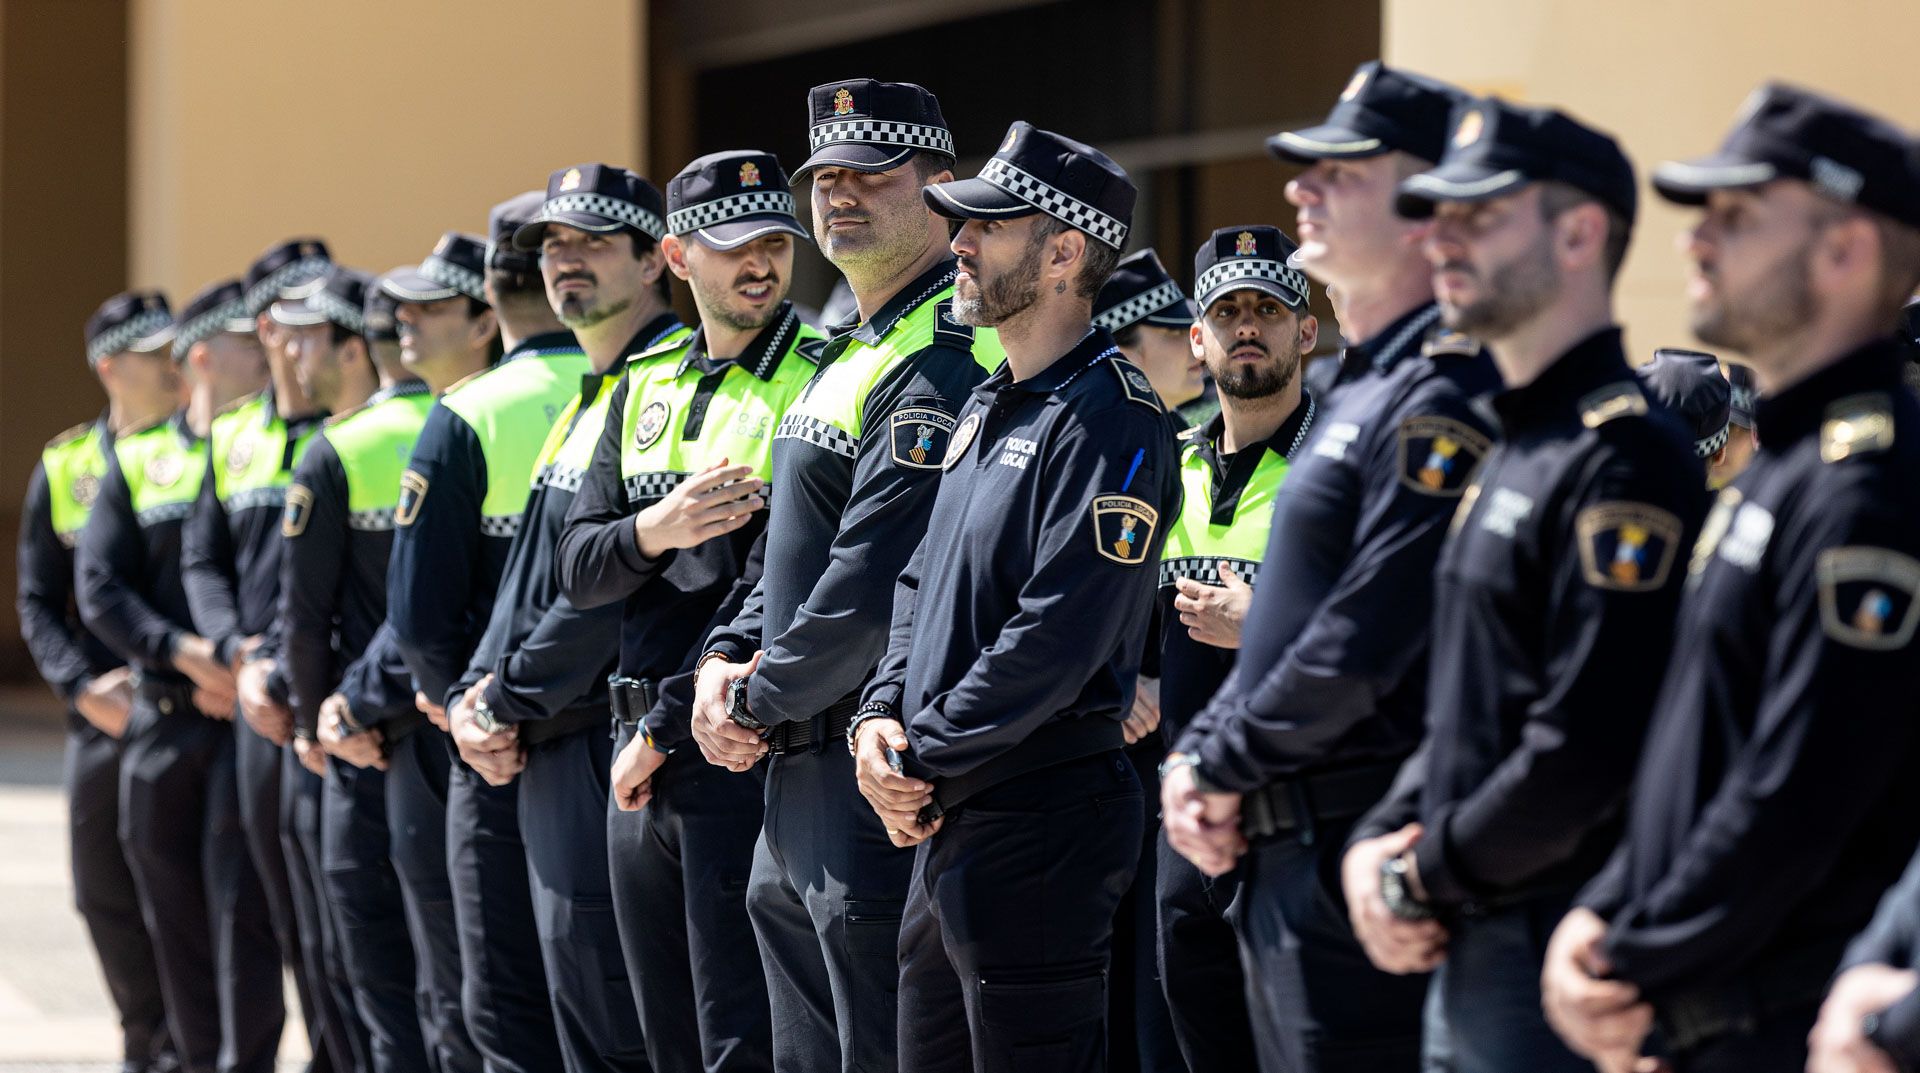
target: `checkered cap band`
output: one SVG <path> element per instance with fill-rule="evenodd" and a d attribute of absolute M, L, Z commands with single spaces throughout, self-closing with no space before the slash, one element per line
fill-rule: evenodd
<path fill-rule="evenodd" d="M 210 338 L 224 330 L 227 322 L 246 318 L 245 302 L 243 297 L 220 305 L 182 324 L 177 331 L 173 344 L 173 353 L 177 356 L 183 356 L 197 343 Z"/>
<path fill-rule="evenodd" d="M 1232 258 L 1217 263 L 1202 272 L 1196 281 L 1196 295 L 1212 295 L 1223 286 L 1238 280 L 1255 279 L 1278 283 L 1295 297 L 1297 303 L 1304 306 L 1308 302 L 1309 284 L 1304 274 L 1280 261 L 1255 258 Z"/>
<path fill-rule="evenodd" d="M 1124 301 L 1110 309 L 1096 315 L 1093 319 L 1094 325 L 1116 333 L 1157 311 L 1183 301 L 1184 297 L 1177 282 L 1168 280 L 1158 286 Z"/>
<path fill-rule="evenodd" d="M 955 155 L 951 132 L 941 127 L 912 123 L 866 119 L 826 121 L 810 128 L 810 147 L 813 151 L 835 143 L 856 143 L 887 146 L 905 146 L 942 153 L 950 157 Z"/>
<path fill-rule="evenodd" d="M 1704 459 L 1709 458 L 1725 446 L 1730 434 L 1731 420 L 1714 435 L 1694 442 L 1694 447 L 1697 457 Z"/>
<path fill-rule="evenodd" d="M 306 301 L 310 308 L 350 332 L 362 335 L 366 330 L 363 306 L 350 303 L 330 291 L 322 290 L 309 297 Z"/>
<path fill-rule="evenodd" d="M 477 301 L 485 302 L 483 279 L 479 273 L 446 260 L 436 255 L 430 255 L 418 266 L 420 275 L 453 289 Z"/>
<path fill-rule="evenodd" d="M 798 439 L 847 458 L 855 458 L 857 445 L 850 435 L 837 427 L 815 418 L 790 413 L 783 417 L 775 433 L 775 440 L 793 438 Z"/>
<path fill-rule="evenodd" d="M 796 213 L 796 201 L 792 194 L 779 191 L 743 193 L 691 205 L 670 213 L 667 222 L 669 232 L 678 235 L 710 227 L 744 217 L 775 214 L 794 217 Z"/>
<path fill-rule="evenodd" d="M 121 351 L 141 339 L 166 329 L 173 322 L 171 317 L 165 310 L 151 309 L 142 311 L 122 324 L 99 335 L 87 345 L 87 355 L 90 362 Z"/>
<path fill-rule="evenodd" d="M 281 289 L 293 280 L 318 277 L 330 267 L 331 262 L 327 257 L 315 255 L 298 259 L 274 270 L 246 291 L 243 296 L 244 308 L 248 315 L 257 315 L 279 297 Z"/>
<path fill-rule="evenodd" d="M 1029 173 L 998 158 L 993 158 L 983 168 L 978 177 L 1020 199 L 1117 249 L 1124 247 L 1128 231 L 1126 224 L 1038 179 Z"/>
<path fill-rule="evenodd" d="M 1186 579 L 1214 586 L 1223 586 L 1218 571 L 1218 564 L 1225 561 L 1239 578 L 1250 587 L 1256 586 L 1261 564 L 1251 560 L 1225 556 L 1186 556 L 1166 559 L 1161 564 L 1159 574 L 1159 587 L 1172 587 L 1177 579 Z"/>
<path fill-rule="evenodd" d="M 659 217 L 637 204 L 596 193 L 564 194 L 548 199 L 543 206 L 541 220 L 550 221 L 561 213 L 581 213 L 600 216 L 638 229 L 657 242 L 667 233 Z"/>

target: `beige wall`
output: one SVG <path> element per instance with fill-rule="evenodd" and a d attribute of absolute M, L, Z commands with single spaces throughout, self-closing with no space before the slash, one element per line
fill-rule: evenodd
<path fill-rule="evenodd" d="M 1618 294 L 1629 346 L 1638 357 L 1660 345 L 1689 343 L 1682 290 L 1683 263 L 1673 241 L 1692 215 L 1660 201 L 1644 185 L 1644 174 L 1660 161 L 1705 152 L 1717 144 L 1750 89 L 1769 77 L 1790 81 L 1852 100 L 1912 129 L 1920 128 L 1920 95 L 1916 91 L 1912 46 L 1920 37 L 1920 4 L 1909 0 L 1676 0 L 1476 0 L 1471 4 L 1425 0 L 1384 0 L 1383 55 L 1387 61 L 1473 87 L 1559 107 L 1616 135 L 1643 174 L 1643 210 Z"/>
<path fill-rule="evenodd" d="M 591 159 L 642 168 L 646 0 L 570 0 L 547 5 L 515 0 L 132 0 L 130 15 L 130 282 L 164 286 L 183 299 L 206 281 L 238 273 L 266 245 L 290 234 L 322 234 L 342 261 L 375 271 L 421 258 L 445 229 L 484 232 L 488 207 L 520 191 L 541 186 L 551 169 Z"/>

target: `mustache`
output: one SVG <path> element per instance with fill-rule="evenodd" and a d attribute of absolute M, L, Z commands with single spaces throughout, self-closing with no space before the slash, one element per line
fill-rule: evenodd
<path fill-rule="evenodd" d="M 737 288 L 763 283 L 777 285 L 780 279 L 778 273 L 769 273 L 763 276 L 757 276 L 747 273 L 743 273 L 734 280 L 733 286 Z"/>
<path fill-rule="evenodd" d="M 823 219 L 826 224 L 845 221 L 864 222 L 871 220 L 870 214 L 853 210 L 836 210 L 826 213 Z"/>
<path fill-rule="evenodd" d="M 597 286 L 597 277 L 587 270 L 576 270 L 561 273 L 554 278 L 555 285 L 572 281 L 583 281 Z"/>
<path fill-rule="evenodd" d="M 1235 353 L 1247 348 L 1256 349 L 1266 356 L 1271 356 L 1271 348 L 1266 344 L 1258 340 L 1250 339 L 1235 342 L 1229 349 L 1229 354 Z"/>
<path fill-rule="evenodd" d="M 1478 274 L 1469 263 L 1463 260 L 1456 259 L 1445 261 L 1436 268 L 1435 272 L 1453 272 L 1477 278 Z"/>

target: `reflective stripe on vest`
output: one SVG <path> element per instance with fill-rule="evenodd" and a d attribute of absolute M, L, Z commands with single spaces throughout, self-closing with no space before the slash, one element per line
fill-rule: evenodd
<path fill-rule="evenodd" d="M 323 433 L 339 459 L 347 483 L 349 528 L 364 531 L 392 530 L 394 513 L 399 501 L 400 479 L 434 398 L 430 393 L 423 391 L 394 396 L 350 413 L 328 426 Z"/>
<path fill-rule="evenodd" d="M 1262 448 L 1263 457 L 1241 492 L 1231 525 L 1213 525 L 1211 517 L 1215 500 L 1212 469 L 1194 444 L 1188 444 L 1182 451 L 1181 474 L 1184 497 L 1182 509 L 1166 539 L 1158 584 L 1166 588 L 1182 577 L 1212 585 L 1222 585 L 1216 564 L 1226 560 L 1244 583 L 1255 585 L 1267 545 L 1275 501 L 1290 465 L 1282 455 Z"/>
<path fill-rule="evenodd" d="M 206 441 L 197 439 L 188 442 L 170 419 L 146 429 L 117 438 L 114 444 L 115 455 L 126 481 L 138 523 L 143 529 L 158 524 L 186 519 L 197 496 L 205 470 L 208 450 Z"/>
<path fill-rule="evenodd" d="M 590 359 L 578 349 L 555 349 L 532 351 L 467 380 L 442 396 L 441 402 L 473 430 L 484 454 L 487 485 L 481 508 L 481 532 L 487 536 L 510 537 L 518 530 L 544 443 L 569 402 L 578 395 L 582 376 L 591 371 Z"/>
<path fill-rule="evenodd" d="M 50 519 L 54 533 L 64 547 L 73 548 L 77 542 L 79 532 L 85 525 L 98 492 L 100 480 L 107 468 L 105 436 L 96 422 L 84 427 L 79 434 L 51 443 L 43 450 L 42 463 L 49 494 Z"/>
<path fill-rule="evenodd" d="M 311 427 L 296 440 L 291 458 L 287 451 L 288 428 L 284 419 L 270 409 L 271 402 L 263 392 L 213 418 L 208 439 L 214 462 L 215 493 L 229 514 L 260 507 L 279 509 L 284 501 L 286 487 L 291 483 L 292 468 L 319 429 Z"/>

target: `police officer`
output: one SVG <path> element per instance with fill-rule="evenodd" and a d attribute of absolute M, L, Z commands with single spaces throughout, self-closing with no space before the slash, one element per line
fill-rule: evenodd
<path fill-rule="evenodd" d="M 698 674 L 692 733 L 707 759 L 742 772 L 769 753 L 765 823 L 747 900 L 765 963 L 774 1028 L 774 1066 L 783 1073 L 893 1067 L 897 938 L 911 860 L 896 849 L 853 785 L 851 760 L 838 744 L 886 643 L 887 611 L 895 580 L 919 540 L 959 404 L 999 355 L 996 341 L 946 317 L 954 283 L 947 224 L 920 201 L 923 186 L 949 176 L 954 147 L 936 98 L 920 86 L 855 80 L 817 86 L 808 93 L 813 152 L 794 177 L 811 185 L 816 243 L 852 285 L 862 320 L 823 347 L 818 375 L 775 428 L 772 467 L 782 506 L 769 515 L 763 578 L 739 615 L 709 636 Z"/>
<path fill-rule="evenodd" d="M 1704 473 L 1681 422 L 1649 399 L 1625 360 L 1611 310 L 1611 284 L 1625 251 L 1636 206 L 1633 169 L 1612 138 L 1553 110 L 1524 108 L 1489 97 L 1462 109 L 1440 166 L 1402 181 L 1396 205 L 1402 216 L 1433 219 L 1424 242 L 1446 325 L 1486 341 L 1506 386 L 1492 401 L 1502 429 L 1457 512 L 1436 568 L 1425 742 L 1402 768 L 1392 791 L 1356 828 L 1341 871 L 1355 931 L 1375 964 L 1393 973 L 1438 969 L 1429 988 L 1425 1045 L 1431 1065 L 1470 1071 L 1586 1069 L 1549 1031 L 1539 1012 L 1541 937 L 1609 852 L 1669 639 L 1683 571 L 1675 566 L 1704 511 Z"/>
<path fill-rule="evenodd" d="M 1682 348 L 1659 348 L 1649 362 L 1636 368 L 1651 398 L 1674 413 L 1692 433 L 1694 452 L 1708 470 L 1710 487 L 1717 467 L 1721 465 L 1731 434 L 1731 385 L 1714 355 Z"/>
<path fill-rule="evenodd" d="M 136 672 L 133 707 L 122 746 L 119 831 L 154 945 L 170 1033 L 182 1068 L 199 1073 L 221 1070 L 271 1071 L 282 1023 L 280 970 L 259 882 L 246 857 L 235 795 L 233 717 L 233 675 L 211 640 L 194 633 L 180 576 L 180 532 L 205 470 L 205 448 L 177 412 L 154 423 L 120 432 L 76 551 L 76 595 L 83 623 Z M 86 332 L 90 359 L 168 364 L 162 350 L 173 330 L 165 298 L 156 292 L 128 292 L 109 300 L 91 318 Z"/>
<path fill-rule="evenodd" d="M 339 681 L 341 669 L 367 649 L 385 615 L 385 575 L 400 471 L 432 399 L 422 381 L 406 376 L 396 360 L 377 367 L 364 334 L 367 274 L 335 265 L 320 288 L 299 299 L 278 300 L 268 314 L 287 331 L 286 352 L 303 392 L 316 404 L 334 415 L 296 465 L 283 513 L 278 651 L 287 682 L 296 748 L 317 751 L 321 705 Z M 383 772 L 333 762 L 322 780 L 320 878 L 326 901 L 337 908 L 337 940 L 366 1043 L 364 1068 L 376 1073 L 427 1068 L 421 1018 L 415 1002 L 416 970 L 405 911 L 391 862 Z"/>
<path fill-rule="evenodd" d="M 1116 163 L 1089 146 L 1017 121 L 977 178 L 928 187 L 928 206 L 961 224 L 951 244 L 960 265 L 953 310 L 961 323 L 997 327 L 1008 361 L 973 392 L 952 435 L 926 538 L 899 580 L 888 650 L 847 737 L 862 791 L 897 845 L 918 845 L 900 944 L 900 1044 L 902 1070 L 1019 1068 L 1043 1056 L 1052 1068 L 1106 1069 L 1106 979 L 1115 909 L 1137 866 L 1144 819 L 1141 784 L 1123 753 L 1123 729 L 1151 611 L 1154 569 L 1180 491 L 1164 411 L 1145 374 L 1122 358 L 1109 333 L 1091 327 L 1091 305 L 1126 239 L 1137 191 Z"/>
<path fill-rule="evenodd" d="M 30 478 L 19 534 L 17 609 L 22 633 L 42 677 L 69 706 L 63 770 L 75 904 L 86 924 L 120 1020 L 124 1073 L 141 1073 L 157 1063 L 176 1061 L 167 1037 L 164 1008 L 153 948 L 117 832 L 120 749 L 133 699 L 131 669 L 79 622 L 73 610 L 74 548 L 98 492 L 115 432 L 158 424 L 178 408 L 182 394 L 178 366 L 154 361 L 148 354 L 88 354 L 108 399 L 108 408 L 94 421 L 76 426 L 49 442 Z M 191 314 L 209 312 L 205 297 L 183 317 L 182 329 L 201 330 Z M 185 352 L 176 334 L 174 351 Z"/>
<path fill-rule="evenodd" d="M 517 324 L 511 351 L 496 366 L 449 389 L 431 408 L 402 478 L 388 578 L 388 621 L 418 690 L 417 704 L 438 725 L 445 725 L 445 702 L 486 626 L 512 537 L 518 529 L 540 447 L 554 421 L 577 392 L 588 361 L 570 334 L 557 330 L 550 311 Z M 552 1069 L 561 1061 L 538 947 L 512 788 L 493 788 L 458 759 L 451 739 L 441 739 L 452 760 L 446 780 L 445 858 L 460 956 L 462 1009 L 468 1034 L 490 1069 L 519 1071 Z M 475 236 L 449 231 L 417 267 L 385 275 L 380 285 L 398 301 L 403 348 L 418 353 L 498 354 L 504 323 L 485 300 L 486 242 Z"/>
<path fill-rule="evenodd" d="M 491 787 L 487 796 L 517 802 L 525 856 L 518 868 L 532 880 L 532 909 L 562 1051 L 569 1069 L 645 1069 L 647 1060 L 613 919 L 605 839 L 606 779 L 611 760 L 606 683 L 617 655 L 619 614 L 614 608 L 577 609 L 557 590 L 553 559 L 564 519 L 602 429 L 615 368 L 623 357 L 685 332 L 668 304 L 663 262 L 656 250 L 665 209 L 653 184 L 626 170 L 583 164 L 552 173 L 546 208 L 514 236 L 517 248 L 537 249 L 553 309 L 575 333 L 590 362 L 536 458 L 534 488 L 512 545 L 486 632 L 447 698 L 452 734 L 463 758 Z M 573 188 L 606 195 L 631 216 L 568 200 Z"/>
<path fill-rule="evenodd" d="M 1729 436 L 1725 448 L 1709 465 L 1709 485 L 1716 490 L 1728 484 L 1746 468 L 1758 446 L 1757 429 L 1754 418 L 1756 391 L 1751 370 L 1739 363 L 1726 363 L 1724 372 L 1730 386 L 1730 409 Z"/>
<path fill-rule="evenodd" d="M 1210 387 L 1204 362 L 1192 353 L 1189 332 L 1198 311 L 1160 261 L 1156 251 L 1147 248 L 1121 259 L 1095 301 L 1093 323 L 1111 333 L 1125 358 L 1146 372 L 1156 392 L 1181 430 L 1205 423 L 1218 413 L 1219 405 Z"/>
<path fill-rule="evenodd" d="M 1553 935 L 1545 977 L 1549 1012 L 1570 1043 L 1609 1068 L 1623 1068 L 1641 1053 L 1650 1008 L 1678 1070 L 1801 1070 L 1817 1005 L 1849 939 L 1868 923 L 1879 895 L 1899 876 L 1920 837 L 1920 787 L 1911 776 L 1920 748 L 1908 701 L 1920 685 L 1913 635 L 1920 610 L 1920 403 L 1903 389 L 1895 323 L 1920 274 L 1920 154 L 1905 131 L 1843 103 L 1773 83 L 1757 90 L 1717 155 L 1658 168 L 1654 187 L 1667 199 L 1704 210 L 1686 237 L 1692 329 L 1703 343 L 1738 353 L 1756 374 L 1763 442 L 1750 467 L 1718 496 L 1692 557 L 1671 666 L 1658 696 L 1625 836 L 1617 853 Z"/>
<path fill-rule="evenodd" d="M 1920 941 L 1920 864 L 1910 864 L 1897 885 L 1882 898 L 1869 926 L 1848 946 L 1809 1040 L 1808 1073 L 1894 1073 L 1920 1065 L 1920 1000 L 1916 1000 L 1916 946 Z"/>
<path fill-rule="evenodd" d="M 689 283 L 701 319 L 697 330 L 631 359 L 613 390 L 599 440 L 562 534 L 557 568 L 568 599 L 580 607 L 621 606 L 619 675 L 611 682 L 616 741 L 607 825 L 615 912 L 652 1065 L 657 1070 L 764 1070 L 773 1068 L 768 994 L 744 898 L 762 818 L 762 782 L 707 764 L 690 739 L 693 665 L 711 628 L 732 620 L 759 577 L 773 429 L 816 369 L 800 344 L 820 339 L 785 298 L 792 279 L 796 238 L 805 239 L 783 169 L 770 153 L 737 151 L 705 155 L 686 166 L 667 186 L 668 235 L 661 244 L 670 270 Z"/>
<path fill-rule="evenodd" d="M 1170 671 L 1188 668 L 1163 706 L 1194 714 L 1176 740 L 1161 798 L 1168 848 L 1161 921 L 1169 990 L 1194 1070 L 1251 1068 L 1284 1069 L 1410 1069 L 1415 1067 L 1424 980 L 1395 978 L 1375 970 L 1355 942 L 1328 882 L 1349 828 L 1379 797 L 1419 736 L 1433 561 L 1469 474 L 1486 451 L 1489 432 L 1468 401 L 1498 381 L 1480 348 L 1442 331 L 1416 226 L 1393 215 L 1395 183 L 1440 158 L 1459 91 L 1417 75 L 1369 63 L 1357 71 L 1324 123 L 1269 139 L 1273 153 L 1306 168 L 1287 187 L 1303 246 L 1281 258 L 1337 289 L 1345 347 L 1325 377 L 1312 441 L 1292 456 L 1265 523 L 1259 578 L 1230 668 L 1223 653 L 1169 637 Z M 1228 877 L 1245 838 L 1252 840 L 1240 880 L 1199 887 L 1176 852 L 1207 876 Z M 1248 985 L 1247 1002 L 1231 1001 L 1242 974 L 1218 920 L 1229 908 Z M 1305 282 L 1268 264 L 1269 279 Z"/>
<path fill-rule="evenodd" d="M 293 465 L 325 418 L 298 384 L 285 348 L 287 332 L 266 313 L 274 300 L 288 292 L 318 286 L 329 265 L 327 247 L 317 239 L 292 239 L 266 250 L 248 269 L 245 297 L 265 348 L 270 379 L 266 389 L 216 411 L 210 425 L 206 474 L 182 534 L 182 577 L 197 631 L 214 641 L 220 657 L 234 669 L 243 720 L 235 720 L 242 814 L 258 872 L 283 915 L 291 898 L 291 917 L 274 921 L 283 941 L 297 936 L 296 981 L 319 1064 L 352 1065 L 365 1049 L 334 934 L 333 914 L 322 896 L 318 835 L 319 781 L 287 746 L 292 728 L 271 637 L 278 601 L 281 510 Z"/>
<path fill-rule="evenodd" d="M 174 357 L 190 386 L 186 421 L 195 434 L 205 438 L 215 413 L 233 401 L 258 392 L 268 383 L 267 360 L 256 319 L 246 313 L 243 280 L 233 279 L 206 285 L 181 312 L 174 342 Z M 221 317 L 199 319 L 219 308 Z M 190 321 L 197 321 L 192 331 L 186 330 Z"/>

